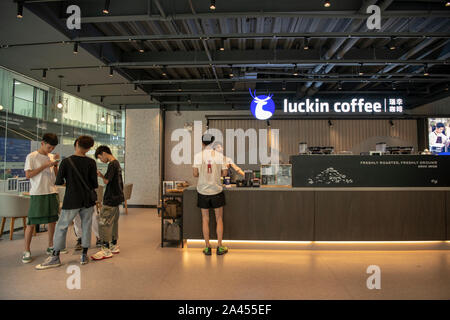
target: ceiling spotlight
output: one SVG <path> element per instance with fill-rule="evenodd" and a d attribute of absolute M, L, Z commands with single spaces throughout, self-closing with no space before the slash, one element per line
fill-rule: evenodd
<path fill-rule="evenodd" d="M 104 10 L 103 8 L 102 12 L 105 14 L 109 14 L 109 12 L 110 0 L 105 0 Z"/>
<path fill-rule="evenodd" d="M 329 127 L 332 127 L 333 125 L 332 121 L 330 120 L 328 120 L 328 123 Z"/>
<path fill-rule="evenodd" d="M 391 120 L 389 120 L 389 123 L 391 127 L 394 127 L 394 122 Z"/>
<path fill-rule="evenodd" d="M 270 126 L 270 122 L 271 121 L 267 120 L 267 126 L 270 127 L 271 125 Z"/>
<path fill-rule="evenodd" d="M 283 81 L 282 86 L 282 90 L 286 90 L 286 83 L 287 82 Z"/>
<path fill-rule="evenodd" d="M 304 50 L 308 50 L 309 48 L 309 39 L 310 38 L 306 37 L 304 39 Z"/>
<path fill-rule="evenodd" d="M 17 18 L 21 19 L 22 17 L 23 19 L 23 2 L 18 2 L 17 5 Z"/>
<path fill-rule="evenodd" d="M 60 100 L 57 105 L 58 110 L 59 109 L 62 109 L 63 108 L 63 104 L 62 104 L 61 100 Z"/>
<path fill-rule="evenodd" d="M 105 116 L 106 115 L 102 114 L 101 121 L 104 122 L 105 122 L 106 118 L 105 120 Z"/>
<path fill-rule="evenodd" d="M 424 65 L 424 71 L 423 75 L 425 76 L 429 76 L 428 67 L 427 65 Z"/>
<path fill-rule="evenodd" d="M 331 6 L 331 2 L 329 1 L 324 1 L 323 6 L 327 8 Z"/>
<path fill-rule="evenodd" d="M 43 69 L 42 78 L 45 79 L 46 79 L 47 74 L 47 70 L 45 69 Z"/>
<path fill-rule="evenodd" d="M 57 123 L 55 122 L 58 122 L 58 120 L 59 119 L 55 118 L 54 117 L 53 122 Z"/>
<path fill-rule="evenodd" d="M 101 96 L 100 98 L 100 102 L 103 103 L 104 99 L 104 96 Z"/>
<path fill-rule="evenodd" d="M 141 53 L 144 53 L 145 51 L 143 40 L 142 42 L 141 40 L 138 51 Z"/>
<path fill-rule="evenodd" d="M 294 76 L 298 76 L 299 74 L 297 65 L 296 64 L 294 70 L 293 74 Z"/>
<path fill-rule="evenodd" d="M 137 91 L 138 87 L 136 83 L 134 86 L 134 91 Z"/>
<path fill-rule="evenodd" d="M 394 82 L 392 84 L 392 89 L 395 90 L 396 90 L 396 86 Z"/>
<path fill-rule="evenodd" d="M 109 76 L 112 77 L 113 75 L 114 70 L 113 69 L 111 66 L 110 69 Z"/>
<path fill-rule="evenodd" d="M 446 7 L 450 7 L 450 1 L 446 1 L 445 5 Z"/>
<path fill-rule="evenodd" d="M 79 84 L 77 87 L 77 92 L 80 92 L 81 91 L 81 87 Z"/>
<path fill-rule="evenodd" d="M 73 49 L 73 53 L 76 54 L 78 53 L 78 42 L 75 42 L 74 45 Z"/>
<path fill-rule="evenodd" d="M 449 85 L 447 84 L 445 88 L 445 91 L 449 91 Z M 1 109 L 0 108 L 0 110 L 1 110 Z"/>
<path fill-rule="evenodd" d="M 342 84 L 340 81 L 338 85 L 338 90 L 342 90 Z"/>
<path fill-rule="evenodd" d="M 230 73 L 229 76 L 232 77 L 235 75 L 232 73 Z"/>
<path fill-rule="evenodd" d="M 211 10 L 215 10 L 216 9 L 215 0 L 211 0 L 210 4 L 210 8 Z"/>
<path fill-rule="evenodd" d="M 362 66 L 364 65 L 360 64 L 359 67 L 359 74 L 360 76 L 364 75 L 364 72 L 362 70 Z"/>
<path fill-rule="evenodd" d="M 0 111 L 3 110 L 3 106 L 1 104 L 0 107 Z"/>

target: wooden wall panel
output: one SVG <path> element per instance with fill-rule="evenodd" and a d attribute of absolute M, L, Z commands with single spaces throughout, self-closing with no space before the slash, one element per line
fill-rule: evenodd
<path fill-rule="evenodd" d="M 372 120 L 365 119 L 361 120 L 332 120 L 333 126 L 328 126 L 328 120 L 274 120 L 270 121 L 271 129 L 278 129 L 280 133 L 280 139 L 279 143 L 282 162 L 287 162 L 290 155 L 298 154 L 298 143 L 305 142 L 310 146 L 334 146 L 336 154 L 342 151 L 351 151 L 355 154 L 375 150 L 375 146 L 377 142 L 385 142 L 389 145 L 394 146 L 413 146 L 416 151 L 418 143 L 417 130 L 417 120 L 393 120 L 394 126 L 390 125 L 389 120 Z M 244 131 L 250 128 L 261 129 L 267 128 L 266 121 L 250 120 L 210 120 L 210 128 L 216 128 L 225 133 L 225 129 L 232 129 L 242 128 Z"/>

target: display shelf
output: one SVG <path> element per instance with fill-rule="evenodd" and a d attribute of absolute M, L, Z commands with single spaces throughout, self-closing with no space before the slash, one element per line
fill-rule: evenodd
<path fill-rule="evenodd" d="M 161 247 L 164 247 L 164 243 L 181 243 L 181 247 L 183 248 L 184 247 L 183 236 L 183 213 L 180 215 L 176 217 L 169 217 L 165 216 L 166 212 L 166 208 L 164 202 L 165 199 L 174 199 L 176 198 L 181 199 L 181 207 L 183 207 L 183 194 L 182 192 L 180 193 L 167 193 L 162 195 L 162 206 L 158 208 L 158 210 L 161 215 Z M 175 220 L 180 220 L 180 229 L 179 240 L 169 240 L 165 238 L 164 227 L 164 221 L 166 220 L 173 220 L 173 223 L 175 223 Z"/>

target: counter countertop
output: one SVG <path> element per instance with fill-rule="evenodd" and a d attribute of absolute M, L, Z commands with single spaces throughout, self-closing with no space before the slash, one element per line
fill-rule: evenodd
<path fill-rule="evenodd" d="M 312 188 L 304 187 L 258 187 L 260 188 L 252 187 L 235 187 L 225 188 L 224 186 L 223 190 L 226 191 L 283 191 L 287 192 L 298 191 L 450 191 L 450 187 L 310 187 Z M 185 190 L 196 190 L 196 186 L 191 186 Z"/>

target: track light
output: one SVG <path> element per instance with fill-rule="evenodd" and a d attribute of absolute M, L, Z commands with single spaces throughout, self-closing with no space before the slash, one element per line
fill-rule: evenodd
<path fill-rule="evenodd" d="M 105 0 L 104 10 L 103 8 L 102 12 L 105 14 L 109 14 L 109 12 L 110 0 Z"/>
<path fill-rule="evenodd" d="M 450 7 L 450 1 L 446 1 L 445 5 L 446 7 Z"/>
<path fill-rule="evenodd" d="M 389 120 L 389 123 L 391 127 L 394 127 L 394 122 L 391 120 Z"/>
<path fill-rule="evenodd" d="M 298 70 L 298 68 L 296 64 L 294 70 L 293 74 L 294 76 L 298 76 L 299 75 Z"/>
<path fill-rule="evenodd" d="M 282 83 L 282 89 L 283 91 L 286 90 L 286 83 L 284 80 Z"/>
<path fill-rule="evenodd" d="M 134 86 L 134 91 L 137 91 L 138 87 L 136 83 Z"/>
<path fill-rule="evenodd" d="M 211 0 L 210 4 L 210 8 L 211 10 L 215 10 L 216 9 L 215 0 Z"/>
<path fill-rule="evenodd" d="M 396 86 L 394 82 L 392 84 L 392 89 L 395 90 L 396 90 Z"/>
<path fill-rule="evenodd" d="M 424 65 L 424 74 L 422 75 L 426 76 L 429 76 L 428 67 L 427 65 Z"/>
<path fill-rule="evenodd" d="M 105 122 L 106 118 L 105 120 L 105 116 L 106 115 L 102 114 L 101 121 L 104 122 Z"/>
<path fill-rule="evenodd" d="M 53 122 L 57 123 L 55 122 L 58 122 L 58 120 L 59 119 L 55 118 L 54 117 Z"/>
<path fill-rule="evenodd" d="M 342 84 L 340 81 L 338 84 L 338 90 L 342 90 Z"/>
<path fill-rule="evenodd" d="M 112 77 L 113 75 L 114 70 L 113 69 L 111 66 L 110 69 L 109 76 Z"/>
<path fill-rule="evenodd" d="M 100 98 L 100 102 L 103 103 L 104 99 L 104 96 L 101 96 Z"/>
<path fill-rule="evenodd" d="M 324 1 L 323 6 L 327 8 L 331 6 L 331 2 L 329 1 Z"/>
<path fill-rule="evenodd" d="M 397 46 L 396 48 L 396 45 L 394 37 L 391 37 L 391 43 L 389 47 L 390 50 L 396 50 Z"/>
<path fill-rule="evenodd" d="M 228 75 L 231 77 L 235 76 L 234 75 L 232 72 Z"/>
<path fill-rule="evenodd" d="M 333 124 L 331 120 L 328 120 L 328 123 L 329 127 L 333 127 Z"/>
<path fill-rule="evenodd" d="M 0 105 L 0 111 L 4 110 L 3 109 L 3 107 L 4 106 Z"/>
<path fill-rule="evenodd" d="M 141 53 L 144 53 L 145 51 L 143 40 L 142 42 L 141 40 L 138 51 Z"/>
<path fill-rule="evenodd" d="M 23 2 L 18 2 L 17 5 L 17 18 L 21 19 L 22 17 L 23 19 Z"/>
<path fill-rule="evenodd" d="M 360 64 L 359 67 L 359 74 L 360 76 L 364 75 L 364 71 L 363 73 L 362 68 L 363 64 Z"/>
<path fill-rule="evenodd" d="M 81 91 L 81 87 L 79 84 L 77 87 L 77 92 L 80 92 Z"/>
<path fill-rule="evenodd" d="M 46 79 L 47 74 L 47 70 L 45 69 L 43 69 L 42 78 L 45 79 Z"/>
<path fill-rule="evenodd" d="M 206 128 L 209 128 L 209 119 L 207 119 L 206 124 Z"/>
<path fill-rule="evenodd" d="M 309 39 L 310 38 L 306 37 L 304 39 L 304 50 L 308 50 L 309 48 Z"/>
<path fill-rule="evenodd" d="M 76 54 L 78 53 L 78 42 L 75 42 L 74 45 L 73 49 L 73 53 Z"/>
<path fill-rule="evenodd" d="M 270 127 L 271 125 L 270 126 L 270 122 L 271 121 L 267 120 L 267 126 Z"/>

